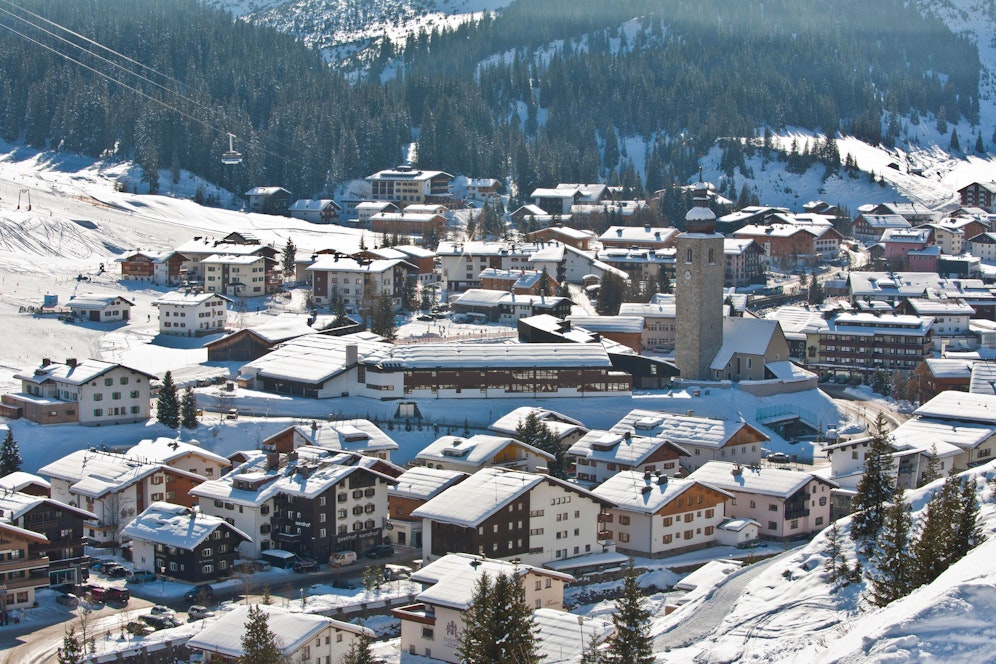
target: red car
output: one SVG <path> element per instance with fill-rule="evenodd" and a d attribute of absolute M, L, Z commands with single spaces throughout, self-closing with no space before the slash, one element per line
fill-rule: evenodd
<path fill-rule="evenodd" d="M 98 603 L 102 603 L 107 601 L 108 588 L 106 587 L 93 584 L 82 586 L 83 595 L 93 602 Z"/>

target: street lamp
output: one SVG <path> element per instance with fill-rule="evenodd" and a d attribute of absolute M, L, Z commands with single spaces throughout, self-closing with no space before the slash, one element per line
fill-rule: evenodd
<path fill-rule="evenodd" d="M 581 651 L 584 656 L 584 635 L 583 628 L 584 616 L 578 614 L 577 620 L 579 627 L 580 635 L 581 639 L 580 644 L 581 642 Z"/>

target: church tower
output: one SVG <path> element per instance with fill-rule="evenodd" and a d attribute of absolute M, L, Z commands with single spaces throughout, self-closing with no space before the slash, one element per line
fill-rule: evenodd
<path fill-rule="evenodd" d="M 709 207 L 708 187 L 706 183 L 698 182 L 694 191 L 694 205 L 686 215 L 686 231 L 677 236 L 675 266 L 676 326 L 675 361 L 683 380 L 709 380 L 712 376 L 710 366 L 720 349 L 723 341 L 724 243 L 724 236 L 716 231 L 716 216 Z"/>

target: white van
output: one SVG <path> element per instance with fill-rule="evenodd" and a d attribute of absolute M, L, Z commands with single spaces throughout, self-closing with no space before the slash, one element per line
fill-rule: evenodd
<path fill-rule="evenodd" d="M 355 551 L 346 550 L 346 551 L 333 552 L 330 556 L 329 561 L 329 566 L 333 568 L 351 565 L 357 562 L 357 555 Z"/>

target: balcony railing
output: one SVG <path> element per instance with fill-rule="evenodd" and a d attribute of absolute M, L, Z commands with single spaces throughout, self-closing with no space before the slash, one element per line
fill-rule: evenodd
<path fill-rule="evenodd" d="M 0 562 L 0 573 L 5 573 L 11 571 L 23 569 L 27 570 L 47 567 L 50 561 L 48 556 L 33 558 L 21 558 Z"/>
<path fill-rule="evenodd" d="M 802 508 L 800 509 L 786 510 L 785 515 L 785 520 L 791 520 L 808 517 L 809 515 L 809 508 Z"/>

